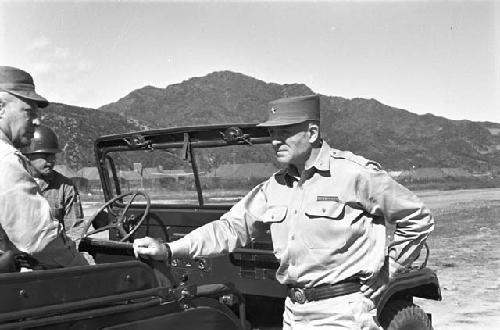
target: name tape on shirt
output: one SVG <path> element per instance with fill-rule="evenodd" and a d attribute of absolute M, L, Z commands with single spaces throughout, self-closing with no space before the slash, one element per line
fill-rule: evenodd
<path fill-rule="evenodd" d="M 340 202 L 339 198 L 337 197 L 339 196 L 317 196 L 317 201 L 329 201 Z"/>

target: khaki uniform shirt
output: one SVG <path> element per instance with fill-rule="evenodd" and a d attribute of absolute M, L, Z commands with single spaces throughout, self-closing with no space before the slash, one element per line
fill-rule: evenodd
<path fill-rule="evenodd" d="M 280 263 L 276 276 L 279 283 L 308 287 L 324 284 L 332 284 L 355 275 L 367 280 L 381 269 L 386 253 L 386 222 L 396 225 L 394 240 L 390 246 L 390 255 L 402 266 L 409 264 L 416 258 L 425 240 L 433 229 L 433 218 L 430 212 L 414 194 L 396 182 L 384 171 L 380 170 L 379 165 L 354 154 L 333 149 L 325 141 L 314 164 L 299 177 L 294 167 L 277 172 L 269 179 L 256 187 L 219 219 L 196 229 L 178 241 L 169 243 L 173 257 L 182 256 L 199 257 L 229 252 L 248 243 L 256 233 L 256 222 L 267 224 L 271 231 L 274 253 Z"/>
<path fill-rule="evenodd" d="M 74 242 L 66 238 L 58 221 L 52 218 L 49 203 L 40 193 L 39 187 L 29 172 L 29 160 L 22 155 L 12 144 L 2 131 L 0 132 L 0 253 L 4 251 L 25 252 L 33 256 L 43 265 L 49 268 L 82 265 L 89 264 L 76 249 Z"/>
<path fill-rule="evenodd" d="M 41 190 L 42 195 L 48 200 L 52 213 L 53 217 L 63 224 L 67 236 L 76 242 L 81 238 L 83 226 L 83 211 L 78 191 L 71 180 L 54 170 L 52 176 L 48 179 L 42 178 L 34 178 Z"/>

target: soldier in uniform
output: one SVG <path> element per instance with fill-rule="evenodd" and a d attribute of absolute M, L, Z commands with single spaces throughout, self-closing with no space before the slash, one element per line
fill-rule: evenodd
<path fill-rule="evenodd" d="M 82 235 L 81 230 L 83 226 L 83 211 L 78 190 L 71 180 L 54 169 L 56 158 L 56 153 L 61 152 L 57 136 L 52 129 L 43 125 L 41 125 L 35 128 L 34 136 L 29 147 L 21 149 L 23 153 L 30 161 L 33 169 L 32 174 L 40 187 L 42 195 L 47 199 L 51 207 L 52 214 L 63 226 L 68 237 L 78 243 Z"/>
<path fill-rule="evenodd" d="M 58 221 L 52 217 L 48 201 L 43 197 L 37 184 L 29 172 L 30 162 L 18 149 L 29 145 L 36 127 L 40 125 L 39 108 L 47 107 L 48 101 L 36 93 L 33 79 L 30 74 L 20 69 L 8 66 L 0 66 L 0 220 L 0 254 L 25 253 L 31 257 L 43 268 L 52 268 L 82 265 L 88 265 L 87 261 L 77 250 L 74 242 L 66 238 L 64 231 Z"/>
<path fill-rule="evenodd" d="M 277 280 L 288 287 L 283 318 L 283 329 L 306 329 L 318 327 L 324 329 L 378 329 L 374 302 L 394 276 L 417 257 L 426 239 L 433 229 L 434 223 L 431 213 L 414 194 L 396 182 L 374 162 L 348 152 L 333 149 L 320 136 L 320 103 L 317 95 L 279 99 L 270 103 L 269 119 L 260 125 L 269 128 L 277 159 L 284 167 L 266 181 L 258 185 L 219 219 L 198 228 L 177 241 L 163 243 L 148 237 L 134 240 L 134 253 L 168 261 L 173 257 L 191 257 L 210 256 L 230 252 L 249 243 L 256 229 L 255 223 L 260 222 L 269 225 L 275 255 L 280 263 L 276 275 Z M 393 241 L 386 250 L 386 223 L 395 224 L 396 228 Z"/>

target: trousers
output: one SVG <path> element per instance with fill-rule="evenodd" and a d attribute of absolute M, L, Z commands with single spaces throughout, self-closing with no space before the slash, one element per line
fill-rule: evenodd
<path fill-rule="evenodd" d="M 372 301 L 360 292 L 350 294 L 316 301 L 306 302 L 303 304 L 292 302 L 289 297 L 286 298 L 283 319 L 283 330 L 336 329 L 363 330 L 382 330 L 376 319 L 376 310 Z"/>

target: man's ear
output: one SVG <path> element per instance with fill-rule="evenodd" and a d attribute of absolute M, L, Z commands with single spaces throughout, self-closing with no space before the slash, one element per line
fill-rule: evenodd
<path fill-rule="evenodd" d="M 317 143 L 319 141 L 320 137 L 320 135 L 319 124 L 315 122 L 311 122 L 310 121 L 308 130 L 310 135 L 309 140 L 310 143 L 313 144 Z"/>

